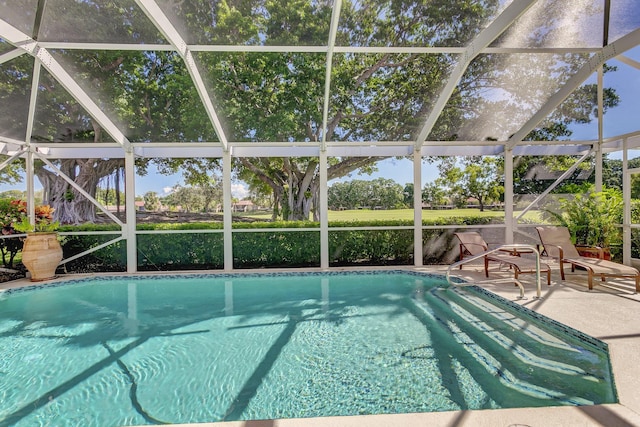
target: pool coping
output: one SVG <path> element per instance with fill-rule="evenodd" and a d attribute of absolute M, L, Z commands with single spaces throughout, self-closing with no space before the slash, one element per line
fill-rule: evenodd
<path fill-rule="evenodd" d="M 510 286 L 482 285 L 485 290 L 513 304 L 525 306 L 530 310 L 580 333 L 605 343 L 610 351 L 610 357 L 619 403 L 591 406 L 496 409 L 422 413 L 288 419 L 178 424 L 173 426 L 222 427 L 333 427 L 338 426 L 383 427 L 423 425 L 436 426 L 531 426 L 535 425 L 554 426 L 640 426 L 640 397 L 637 392 L 640 375 L 640 365 L 633 362 L 640 351 L 640 297 L 623 291 L 596 286 L 594 291 L 586 290 L 586 274 L 569 274 L 566 281 L 554 280 L 552 286 L 543 288 L 544 294 L 541 300 L 517 300 L 517 290 Z M 128 274 L 124 273 L 100 274 L 100 278 L 121 278 L 125 276 L 136 277 L 153 275 L 164 276 L 204 275 L 237 277 L 238 275 L 311 273 L 324 274 L 328 273 L 392 271 L 412 272 L 442 276 L 448 266 L 395 267 L 363 267 L 334 269 L 327 271 L 316 269 L 245 270 L 234 272 L 203 271 L 144 273 Z M 69 282 L 79 282 L 96 277 L 96 274 L 75 274 L 62 276 L 47 282 L 31 282 L 25 279 L 0 284 L 0 294 L 8 291 L 12 293 L 20 289 L 39 288 Z M 466 280 L 483 280 L 480 268 L 466 267 L 461 277 Z M 525 285 L 532 295 L 532 282 L 524 279 Z M 618 331 L 605 323 L 618 325 Z M 497 271 L 497 275 L 510 273 Z"/>

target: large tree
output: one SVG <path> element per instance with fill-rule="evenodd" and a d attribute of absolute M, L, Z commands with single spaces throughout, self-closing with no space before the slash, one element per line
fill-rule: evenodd
<path fill-rule="evenodd" d="M 200 67 L 213 85 L 213 93 L 224 120 L 226 138 L 233 141 L 300 141 L 317 142 L 322 139 L 322 114 L 326 55 L 322 53 L 254 53 L 199 54 Z M 333 57 L 332 94 L 325 138 L 330 141 L 410 140 L 416 133 L 455 58 L 449 55 L 395 54 L 338 54 Z M 499 2 L 486 0 L 481 6 L 471 1 L 417 3 L 412 1 L 393 2 L 369 0 L 362 2 L 344 2 L 337 43 L 360 45 L 387 43 L 395 45 L 431 45 L 468 40 L 479 31 L 485 18 L 493 14 Z M 256 7 L 254 2 L 237 1 L 221 2 L 211 11 L 207 2 L 175 5 L 174 14 L 190 19 L 185 22 L 196 39 L 193 43 L 294 45 L 307 44 L 323 45 L 327 43 L 332 3 L 301 0 L 290 2 L 267 0 Z M 318 219 L 319 172 L 317 158 L 260 158 L 242 157 L 235 164 L 239 177 L 250 182 L 258 180 L 271 189 L 276 209 L 286 219 L 307 219 L 311 210 Z M 356 170 L 369 171 L 381 157 L 330 158 L 328 180 L 341 177 Z M 215 25 L 206 32 L 198 31 L 201 19 L 212 20 Z M 445 113 L 449 128 L 460 113 L 450 112 Z"/>
<path fill-rule="evenodd" d="M 356 180 L 345 182 L 337 182 L 330 186 L 328 190 L 328 202 L 329 208 L 334 210 L 345 209 L 365 208 L 376 209 L 394 209 L 406 207 L 404 200 L 403 186 L 390 179 L 378 178 L 370 181 Z"/>
<path fill-rule="evenodd" d="M 205 79 L 228 141 L 275 142 L 361 141 L 413 141 L 458 56 L 450 54 L 335 53 L 333 63 L 327 130 L 322 129 L 326 53 L 286 52 L 195 53 L 197 67 Z M 133 142 L 218 141 L 182 59 L 174 52 L 60 51 L 55 54 Z M 582 55 L 480 55 L 471 63 L 428 138 L 433 140 L 496 137 L 513 132 L 584 59 Z M 276 0 L 204 0 L 166 4 L 167 12 L 188 43 L 207 45 L 327 45 L 332 9 L 332 1 L 299 0 L 284 2 Z M 437 0 L 428 2 L 375 0 L 343 1 L 336 45 L 371 46 L 464 46 L 499 12 L 500 0 Z M 233 160 L 236 175 L 257 188 L 270 188 L 277 213 L 287 219 L 318 218 L 319 172 L 318 158 L 276 158 L 244 157 Z M 99 141 L 110 140 L 90 116 L 62 94 L 55 81 L 45 77 L 38 103 L 44 100 L 34 136 L 56 141 L 76 140 Z M 110 5 L 100 7 L 100 15 L 110 17 L 115 27 L 94 28 L 92 38 L 141 42 L 165 42 L 135 6 L 126 10 Z M 75 164 L 60 160 L 61 169 L 69 170 L 83 189 L 116 172 L 122 166 L 109 159 L 84 159 Z M 205 159 L 152 159 L 162 172 L 185 168 L 192 179 L 213 174 L 220 162 Z M 329 158 L 328 180 L 347 175 L 354 171 L 369 172 L 381 156 Z M 561 11 L 553 4 L 545 11 L 547 31 L 527 32 L 527 45 L 545 46 L 545 40 L 567 26 L 560 21 Z M 589 120 L 595 101 L 593 90 L 589 96 L 560 110 L 551 122 L 569 123 L 586 111 Z M 91 25 L 77 18 L 95 14 L 97 5 L 90 1 L 78 3 L 71 13 L 57 17 L 57 26 Z M 75 202 L 57 211 L 73 221 L 92 219 L 93 207 Z M 49 174 L 50 195 L 59 190 L 74 202 L 83 198 Z M 492 117 L 501 134 L 488 134 L 464 123 L 488 123 Z M 111 162 L 94 168 L 107 176 L 93 176 L 81 167 Z M 544 90 L 533 90 L 535 85 L 521 85 L 524 78 L 540 83 Z M 143 174 L 150 160 L 139 159 L 138 168 Z M 498 108 L 509 111 L 509 117 L 490 113 Z M 522 33 L 504 34 L 502 42 Z M 68 209 L 79 209 L 74 216 Z"/>
<path fill-rule="evenodd" d="M 325 55 L 310 53 L 249 53 L 243 52 L 199 56 L 206 73 L 215 84 L 214 91 L 220 109 L 226 119 L 225 130 L 228 139 L 236 141 L 319 141 L 322 137 L 322 111 Z M 353 54 L 334 54 L 328 120 L 325 138 L 329 141 L 405 141 L 414 139 L 457 57 L 449 55 L 392 54 Z M 490 137 L 505 139 L 523 124 L 585 60 L 586 55 L 480 55 L 471 63 L 428 138 L 432 140 L 479 139 Z M 344 2 L 336 44 L 363 46 L 380 44 L 429 46 L 465 43 L 479 32 L 488 18 L 496 13 L 500 2 L 440 1 L 429 2 L 364 0 L 360 2 Z M 217 26 L 200 42 L 287 45 L 324 44 L 327 37 L 330 11 L 328 3 L 299 1 L 293 2 L 266 1 L 263 8 L 250 9 L 244 1 L 221 3 L 212 16 Z M 276 206 L 287 219 L 307 219 L 311 208 L 317 220 L 319 178 L 317 158 L 278 159 L 245 157 L 237 160 L 236 169 L 244 180 L 259 180 L 272 189 Z M 567 123 L 592 120 L 596 101 L 594 84 L 577 92 L 540 127 L 546 133 L 565 137 Z M 380 157 L 329 158 L 328 179 L 339 178 L 356 170 L 371 171 Z M 543 12 L 549 31 L 529 33 L 529 39 L 519 41 L 544 47 L 547 39 L 567 29 L 558 20 L 556 5 Z M 313 25 L 298 25 L 309 16 Z M 508 43 L 513 34 L 505 34 L 501 42 Z M 490 128 L 496 128 L 499 133 L 487 133 Z"/>
<path fill-rule="evenodd" d="M 479 205 L 480 211 L 484 211 L 485 205 L 491 202 L 498 201 L 504 190 L 503 181 L 502 183 L 503 172 L 502 168 L 503 164 L 502 160 L 495 157 L 466 157 L 457 162 L 455 158 L 440 164 L 441 177 L 436 180 L 436 184 L 448 189 L 450 195 L 459 200 L 465 201 L 469 198 L 476 199 Z"/>

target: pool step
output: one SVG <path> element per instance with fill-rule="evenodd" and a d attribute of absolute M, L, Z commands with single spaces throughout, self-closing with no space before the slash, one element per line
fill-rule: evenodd
<path fill-rule="evenodd" d="M 489 303 L 484 308 L 490 307 L 489 311 L 478 309 L 477 305 L 472 305 L 473 312 L 451 300 L 450 295 L 447 300 L 441 299 L 433 292 L 434 298 L 439 298 L 441 302 L 445 304 L 469 325 L 481 332 L 499 346 L 508 351 L 519 360 L 536 368 L 571 376 L 593 382 L 597 382 L 603 379 L 595 376 L 581 368 L 563 362 L 581 353 L 579 349 L 566 343 L 539 328 L 530 322 L 524 321 L 496 306 Z M 535 337 L 538 344 L 542 343 L 543 345 L 527 348 L 527 340 L 521 340 L 523 334 L 527 334 L 529 338 Z M 481 317 L 490 318 L 491 324 Z M 551 348 L 546 346 L 551 343 Z M 526 324 L 523 330 L 522 325 Z"/>
<path fill-rule="evenodd" d="M 426 292 L 422 301 L 413 300 L 415 310 L 450 335 L 458 346 L 462 348 L 475 362 L 470 362 L 485 373 L 481 376 L 476 369 L 469 369 L 476 374 L 476 380 L 483 386 L 509 396 L 509 401 L 499 404 L 510 406 L 518 406 L 513 391 L 539 399 L 541 405 L 548 405 L 549 400 L 566 405 L 592 405 L 595 401 L 589 397 L 592 393 L 583 394 L 583 389 L 597 386 L 600 379 L 578 367 L 546 358 L 542 355 L 537 355 L 518 344 L 516 340 L 507 335 L 518 335 L 523 332 L 513 328 L 502 328 L 498 330 L 491 326 L 478 316 L 478 309 L 471 309 L 473 313 L 458 303 L 445 299 L 437 294 L 443 290 Z M 551 383 L 555 386 L 553 390 L 545 384 Z M 499 308 L 495 306 L 495 311 L 500 312 Z M 492 316 L 481 310 L 487 316 Z"/>
<path fill-rule="evenodd" d="M 554 369 L 556 363 L 561 363 L 589 349 L 582 348 L 575 337 L 562 339 L 550 332 L 553 329 L 545 330 L 535 319 L 524 317 L 488 300 L 463 289 L 451 289 L 447 291 L 446 298 L 441 295 L 441 291 L 431 291 L 430 295 L 435 301 L 443 304 L 482 331 L 512 349 L 516 347 L 527 353 L 527 360 L 536 357 L 547 359 L 551 361 L 550 368 Z"/>

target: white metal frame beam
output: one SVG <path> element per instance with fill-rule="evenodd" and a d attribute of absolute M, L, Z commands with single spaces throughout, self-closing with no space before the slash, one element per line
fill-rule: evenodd
<path fill-rule="evenodd" d="M 331 77 L 334 52 L 336 47 L 335 44 L 340 15 L 342 7 L 342 0 L 335 0 L 333 7 L 328 38 L 326 52 L 325 87 L 323 103 L 323 107 L 322 132 L 320 144 L 320 150 L 318 154 L 319 180 L 319 195 L 320 247 L 320 267 L 323 269 L 328 269 L 330 264 L 329 249 L 328 201 L 328 164 L 327 141 L 329 109 L 331 97 Z"/>
<path fill-rule="evenodd" d="M 233 221 L 232 214 L 232 200 L 231 185 L 232 163 L 232 158 L 230 150 L 225 150 L 223 158 L 223 232 L 224 270 L 229 271 L 233 270 L 233 243 L 232 226 Z"/>
<path fill-rule="evenodd" d="M 158 5 L 154 0 L 135 0 L 138 5 L 157 28 L 167 39 L 183 59 L 189 73 L 199 95 L 203 105 L 218 137 L 225 150 L 227 150 L 228 146 L 227 139 L 203 79 L 197 67 L 192 53 L 189 47 L 177 30 Z"/>
<path fill-rule="evenodd" d="M 329 106 L 331 91 L 331 77 L 333 57 L 335 47 L 335 43 L 339 21 L 342 2 L 341 0 L 335 0 L 335 3 L 333 7 L 330 28 L 326 58 L 325 85 L 323 108 L 322 135 L 321 146 L 321 151 L 325 151 L 327 139 Z"/>
<path fill-rule="evenodd" d="M 595 191 L 599 192 L 602 191 L 603 179 L 603 149 L 604 121 L 603 117 L 604 113 L 604 82 L 603 78 L 604 72 L 604 68 L 602 65 L 598 68 L 597 75 L 597 107 L 598 111 L 597 115 L 598 137 L 597 143 L 595 147 Z"/>
<path fill-rule="evenodd" d="M 63 265 L 69 262 L 82 257 L 89 254 L 116 243 L 124 239 L 124 235 L 120 235 L 108 241 L 98 245 L 90 248 L 84 251 L 74 255 L 68 258 L 63 259 L 58 265 Z"/>
<path fill-rule="evenodd" d="M 302 53 L 324 53 L 328 52 L 328 47 L 320 45 L 310 46 L 286 45 L 188 45 L 190 52 L 239 52 Z M 373 54 L 378 53 L 411 54 L 464 54 L 466 47 L 441 46 L 333 46 L 334 53 L 341 53 Z M 72 42 L 41 42 L 39 46 L 50 49 L 85 50 L 111 50 L 134 51 L 173 51 L 177 49 L 172 44 L 143 44 L 121 43 L 94 43 Z M 601 49 L 597 47 L 579 47 L 575 48 L 555 47 L 486 47 L 479 52 L 488 54 L 503 53 L 530 53 L 534 54 L 547 53 L 596 53 Z"/>
<path fill-rule="evenodd" d="M 18 146 L 22 146 L 26 145 L 25 141 L 17 140 L 15 139 L 2 136 L 0 136 L 0 143 L 14 145 Z"/>
<path fill-rule="evenodd" d="M 38 58 L 34 58 L 30 95 L 29 106 L 25 136 L 25 149 L 28 151 L 26 164 L 27 175 L 33 175 L 34 171 L 33 157 L 34 147 L 30 146 L 34 122 L 38 91 L 41 72 L 41 62 Z M 36 220 L 35 215 L 35 201 L 34 176 L 27 177 L 27 212 L 31 225 L 35 224 Z"/>
<path fill-rule="evenodd" d="M 6 159 L 1 163 L 0 164 L 0 171 L 1 171 L 15 160 L 26 152 L 26 148 L 22 148 Z"/>
<path fill-rule="evenodd" d="M 413 196 L 414 230 L 414 266 L 418 267 L 423 265 L 424 257 L 423 252 L 422 205 L 422 158 L 421 151 L 417 149 L 414 149 L 413 158 Z"/>
<path fill-rule="evenodd" d="M 79 86 L 73 78 L 47 50 L 40 47 L 38 42 L 0 18 L 0 37 L 17 47 L 23 50 L 36 58 L 51 74 L 101 126 L 112 138 L 126 149 L 130 149 L 130 142 L 126 137 L 84 90 Z"/>
<path fill-rule="evenodd" d="M 629 161 L 628 152 L 627 139 L 624 139 L 623 144 L 622 174 L 623 180 L 623 201 L 624 205 L 623 210 L 623 222 L 622 226 L 623 238 L 623 263 L 630 266 L 631 260 L 631 251 L 632 247 L 631 236 L 632 232 L 631 225 L 632 218 L 631 213 L 631 173 L 629 173 L 628 162 Z"/>
<path fill-rule="evenodd" d="M 24 50 L 20 49 L 15 49 L 0 55 L 0 64 L 3 64 L 16 58 L 26 53 Z"/>
<path fill-rule="evenodd" d="M 505 236 L 505 243 L 508 244 L 514 243 L 514 231 L 517 226 L 517 220 L 514 219 L 514 180 L 513 176 L 514 166 L 514 159 L 513 150 L 509 149 L 504 149 L 504 168 L 503 172 L 504 176 L 504 186 Z"/>
<path fill-rule="evenodd" d="M 584 160 L 591 156 L 594 151 L 593 149 L 585 154 L 580 158 L 569 168 L 559 177 L 540 194 L 524 209 L 520 213 L 517 217 L 516 221 L 520 219 L 530 210 L 537 205 L 537 203 L 545 197 L 555 188 L 575 171 Z"/>
<path fill-rule="evenodd" d="M 615 58 L 625 64 L 640 70 L 640 62 L 634 60 L 624 55 L 620 55 Z"/>
<path fill-rule="evenodd" d="M 321 151 L 319 157 L 319 174 L 320 178 L 319 201 L 320 231 L 320 267 L 323 269 L 328 269 L 330 265 L 329 246 L 329 235 L 328 212 L 328 157 L 326 151 Z"/>
<path fill-rule="evenodd" d="M 640 29 L 636 29 L 612 43 L 602 48 L 600 52 L 592 57 L 553 95 L 550 98 L 516 133 L 512 135 L 507 142 L 507 147 L 512 148 L 522 142 L 527 135 L 541 122 L 550 114 L 577 88 L 595 72 L 607 61 L 640 44 Z"/>
<path fill-rule="evenodd" d="M 517 2 L 513 2 L 494 20 L 471 41 L 462 54 L 459 61 L 449 77 L 447 83 L 439 95 L 416 140 L 416 149 L 419 149 L 427 138 L 432 129 L 469 65 L 475 57 L 509 27 L 519 17 L 531 7 L 538 0 L 525 0 Z"/>
<path fill-rule="evenodd" d="M 125 206 L 126 224 L 121 228 L 126 239 L 127 269 L 128 274 L 137 272 L 137 246 L 136 221 L 135 198 L 135 160 L 133 151 L 130 150 L 125 153 Z"/>

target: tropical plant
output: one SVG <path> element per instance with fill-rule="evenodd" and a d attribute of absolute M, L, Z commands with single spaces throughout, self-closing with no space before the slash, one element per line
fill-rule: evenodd
<path fill-rule="evenodd" d="M 27 214 L 27 202 L 20 200 L 15 200 L 10 203 L 17 206 L 18 217 L 12 221 L 11 225 L 16 231 L 24 233 L 29 232 L 51 232 L 56 231 L 60 224 L 59 221 L 53 221 L 53 213 L 55 209 L 48 205 L 39 205 L 35 207 L 35 223 L 32 224 L 28 215 Z"/>
<path fill-rule="evenodd" d="M 621 191 L 613 189 L 606 189 L 600 193 L 592 190 L 584 194 L 577 194 L 572 198 L 560 198 L 560 212 L 546 210 L 543 215 L 547 219 L 555 219 L 562 225 L 568 228 L 574 244 L 607 248 L 620 242 L 621 238 L 620 230 L 618 225 L 622 223 L 623 209 L 623 201 Z"/>

